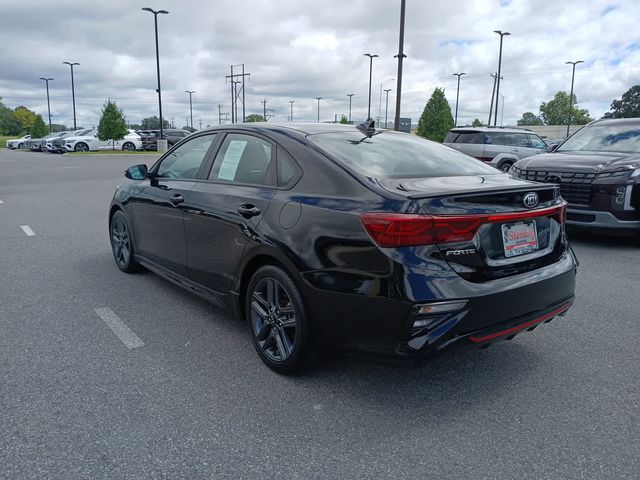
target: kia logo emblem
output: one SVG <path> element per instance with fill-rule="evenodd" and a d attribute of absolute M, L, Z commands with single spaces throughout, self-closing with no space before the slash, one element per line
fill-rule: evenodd
<path fill-rule="evenodd" d="M 523 201 L 524 205 L 529 208 L 533 208 L 538 205 L 539 201 L 538 193 L 532 192 L 525 195 L 524 194 Z"/>

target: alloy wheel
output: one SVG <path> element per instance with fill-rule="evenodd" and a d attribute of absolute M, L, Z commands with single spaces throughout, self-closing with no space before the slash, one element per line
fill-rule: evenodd
<path fill-rule="evenodd" d="M 253 290 L 251 300 L 251 325 L 256 342 L 261 351 L 271 360 L 277 362 L 284 362 L 291 356 L 295 342 L 297 329 L 297 322 L 293 305 L 289 294 L 283 285 L 276 278 L 266 277 L 258 281 Z"/>
<path fill-rule="evenodd" d="M 112 223 L 111 234 L 112 247 L 116 261 L 121 267 L 125 267 L 129 264 L 131 248 L 130 247 L 130 241 L 128 231 L 125 223 L 123 219 L 119 217 L 115 217 Z"/>

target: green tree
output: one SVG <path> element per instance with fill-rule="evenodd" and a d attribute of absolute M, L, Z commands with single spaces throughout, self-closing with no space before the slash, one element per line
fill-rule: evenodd
<path fill-rule="evenodd" d="M 36 115 L 33 125 L 30 132 L 32 138 L 36 139 L 37 138 L 41 138 L 45 136 L 49 133 L 48 128 L 45 123 L 41 115 Z"/>
<path fill-rule="evenodd" d="M 542 120 L 532 112 L 524 112 L 521 119 L 517 120 L 517 126 L 521 126 L 543 125 Z"/>
<path fill-rule="evenodd" d="M 471 125 L 473 127 L 484 127 L 485 125 L 482 121 L 477 118 L 475 119 L 474 119 Z"/>
<path fill-rule="evenodd" d="M 266 121 L 264 117 L 262 115 L 256 114 L 251 114 L 246 117 L 245 122 L 262 122 Z"/>
<path fill-rule="evenodd" d="M 613 100 L 611 107 L 610 112 L 605 113 L 604 118 L 635 118 L 640 117 L 640 85 L 635 85 L 622 95 L 621 100 Z"/>
<path fill-rule="evenodd" d="M 15 116 L 15 112 L 9 108 L 5 106 L 2 102 L 2 97 L 0 97 L 0 135 L 17 135 L 21 133 L 21 128 L 19 123 Z"/>
<path fill-rule="evenodd" d="M 554 99 L 547 102 L 543 102 L 540 106 L 540 110 L 543 122 L 547 125 L 562 125 L 567 124 L 569 117 L 569 93 L 560 90 L 554 97 Z M 583 125 L 588 123 L 593 120 L 590 116 L 588 110 L 577 108 L 577 98 L 574 93 L 572 100 L 572 110 L 573 110 L 571 123 L 575 125 Z"/>
<path fill-rule="evenodd" d="M 101 117 L 98 124 L 97 135 L 100 140 L 103 141 L 112 140 L 112 148 L 115 149 L 115 141 L 122 139 L 128 132 L 127 124 L 122 110 L 117 107 L 116 103 L 109 100 L 103 106 Z"/>
<path fill-rule="evenodd" d="M 341 115 L 340 124 L 349 124 L 348 119 L 345 115 Z"/>
<path fill-rule="evenodd" d="M 418 122 L 417 135 L 434 141 L 441 142 L 444 140 L 448 131 L 455 126 L 451 110 L 444 93 L 444 89 L 436 88 L 426 105 Z"/>
<path fill-rule="evenodd" d="M 143 119 L 141 123 L 141 129 L 148 130 L 156 130 L 160 128 L 160 121 L 157 116 L 148 117 Z M 163 118 L 163 128 L 166 129 L 172 128 L 170 122 L 165 118 Z"/>
<path fill-rule="evenodd" d="M 36 113 L 23 106 L 20 106 L 14 109 L 14 114 L 23 132 L 29 132 L 33 126 L 36 118 Z"/>

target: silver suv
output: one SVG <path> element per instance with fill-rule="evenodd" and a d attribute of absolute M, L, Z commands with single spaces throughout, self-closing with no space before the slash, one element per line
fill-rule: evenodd
<path fill-rule="evenodd" d="M 523 158 L 548 151 L 547 145 L 538 135 L 523 129 L 495 127 L 481 127 L 477 128 L 452 128 L 447 135 L 444 144 L 485 162 L 505 172 L 509 170 L 514 163 Z"/>

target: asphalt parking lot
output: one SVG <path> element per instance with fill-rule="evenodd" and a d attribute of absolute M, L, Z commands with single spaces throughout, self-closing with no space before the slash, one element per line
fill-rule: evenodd
<path fill-rule="evenodd" d="M 576 304 L 567 316 L 488 349 L 448 353 L 416 369 L 381 365 L 334 354 L 312 375 L 285 378 L 269 371 L 256 356 L 244 325 L 214 307 L 150 273 L 125 275 L 114 265 L 107 235 L 107 209 L 115 185 L 126 181 L 121 173 L 132 163 L 153 163 L 156 155 L 53 155 L 1 150 L 0 159 L 0 478 L 276 478 L 640 479 L 640 241 L 571 233 L 580 264 Z M 108 326 L 116 318 L 128 327 L 129 346 Z"/>

